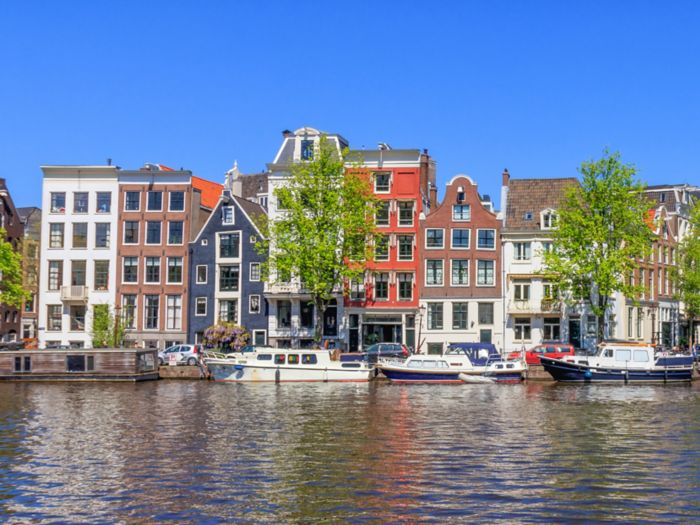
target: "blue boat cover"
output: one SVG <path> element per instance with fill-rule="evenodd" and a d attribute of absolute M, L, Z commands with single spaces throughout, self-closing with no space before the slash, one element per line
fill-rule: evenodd
<path fill-rule="evenodd" d="M 468 356 L 473 365 L 478 366 L 485 366 L 487 363 L 495 361 L 500 361 L 502 358 L 494 345 L 490 343 L 472 342 L 473 343 L 452 343 L 449 347 L 450 350 L 459 350 Z M 488 352 L 487 357 L 484 357 L 483 349 Z"/>

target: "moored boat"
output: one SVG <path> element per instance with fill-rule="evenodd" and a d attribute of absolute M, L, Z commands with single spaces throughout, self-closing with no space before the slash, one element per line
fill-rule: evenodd
<path fill-rule="evenodd" d="M 326 350 L 314 350 L 263 348 L 258 347 L 255 351 L 241 354 L 229 354 L 225 356 L 205 356 L 204 362 L 212 378 L 216 381 L 241 382 L 357 382 L 369 381 L 375 370 L 364 362 L 347 362 L 335 359 L 335 355 Z"/>
<path fill-rule="evenodd" d="M 563 382 L 594 383 L 604 382 L 611 383 L 649 383 L 688 382 L 692 380 L 694 361 L 692 355 L 672 355 L 656 354 L 654 348 L 650 345 L 630 343 L 602 343 L 594 356 L 579 356 L 565 360 L 541 357 L 541 362 L 544 368 L 556 381 Z"/>

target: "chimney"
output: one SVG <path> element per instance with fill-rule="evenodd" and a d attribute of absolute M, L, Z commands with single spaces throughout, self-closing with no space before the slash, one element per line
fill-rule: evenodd
<path fill-rule="evenodd" d="M 429 182 L 429 196 L 430 206 L 431 210 L 435 210 L 437 206 L 437 189 L 435 185 L 431 182 Z"/>
<path fill-rule="evenodd" d="M 291 131 L 287 129 L 286 129 L 282 131 L 282 134 L 285 139 L 286 138 L 294 136 L 294 133 Z"/>
<path fill-rule="evenodd" d="M 510 175 L 508 170 L 509 169 L 505 168 L 502 174 L 502 186 L 509 186 Z"/>

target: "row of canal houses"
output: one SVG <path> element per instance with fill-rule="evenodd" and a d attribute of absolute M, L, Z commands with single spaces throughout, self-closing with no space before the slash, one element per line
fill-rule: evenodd
<path fill-rule="evenodd" d="M 228 171 L 223 185 L 194 176 L 190 171 L 150 163 L 135 171 L 112 166 L 43 166 L 41 248 L 36 327 L 39 347 L 90 346 L 94 306 L 107 305 L 116 312 L 125 330 L 125 345 L 163 348 L 174 344 L 201 341 L 206 328 L 221 319 L 246 326 L 254 344 L 284 347 L 311 347 L 315 320 L 312 304 L 298 281 L 263 283 L 261 268 L 265 258 L 254 249 L 262 234 L 256 226 L 256 215 L 265 214 L 273 221 L 280 213 L 274 190 L 285 184 L 292 164 L 310 158 L 322 133 L 309 127 L 285 132 L 277 154 L 264 172 L 244 176 L 236 166 Z M 452 341 L 491 341 L 501 350 L 521 349 L 546 341 L 566 341 L 583 348 L 595 344 L 596 318 L 585 306 L 565 306 L 541 272 L 541 252 L 551 248 L 552 231 L 566 188 L 579 182 L 575 179 L 511 179 L 507 170 L 503 172 L 499 212 L 469 176 L 457 174 L 447 183 L 441 203 L 437 200 L 436 163 L 425 149 L 394 149 L 382 143 L 377 149 L 350 152 L 372 175 L 373 189 L 378 198 L 376 255 L 362 281 L 349 283 L 323 315 L 323 337 L 331 345 L 356 352 L 375 342 L 401 342 L 425 352 L 439 352 Z M 674 298 L 668 270 L 675 264 L 677 244 L 687 230 L 694 189 L 687 185 L 670 185 L 646 190 L 658 205 L 649 211 L 658 234 L 652 259 L 642 260 L 633 278 L 647 287 L 641 303 L 616 296 L 607 336 L 675 345 L 686 335 L 682 310 Z M 340 151 L 350 145 L 341 135 L 330 133 L 325 136 Z"/>

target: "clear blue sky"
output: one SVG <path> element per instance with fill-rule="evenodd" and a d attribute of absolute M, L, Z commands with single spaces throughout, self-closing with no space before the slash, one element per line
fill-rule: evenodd
<path fill-rule="evenodd" d="M 698 151 L 700 143 L 700 2 L 591 1 L 587 2 L 327 2 L 133 1 L 38 2 L 9 0 L 0 2 L 0 176 L 6 177 L 17 206 L 40 204 L 41 164 L 101 164 L 109 157 L 124 168 L 136 168 L 149 161 L 190 169 L 199 176 L 219 181 L 236 158 L 243 172 L 259 171 L 271 160 L 281 141 L 281 131 L 307 125 L 344 135 L 354 147 L 374 147 L 381 141 L 398 148 L 428 148 L 437 160 L 439 187 L 457 173 L 468 173 L 484 192 L 497 198 L 503 167 L 519 178 L 573 176 L 581 161 L 599 156 L 605 146 L 620 151 L 624 160 L 635 164 L 646 183 L 700 182 Z"/>

